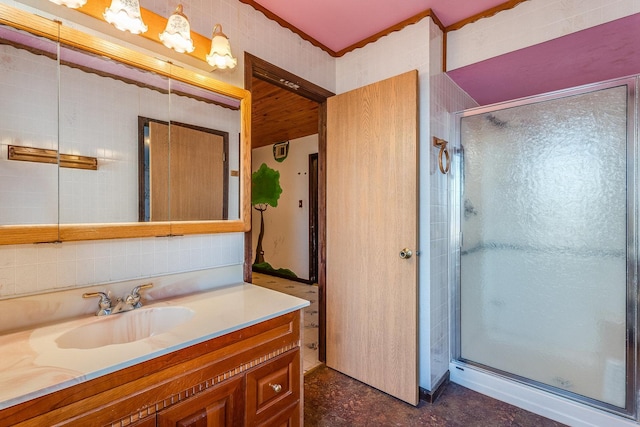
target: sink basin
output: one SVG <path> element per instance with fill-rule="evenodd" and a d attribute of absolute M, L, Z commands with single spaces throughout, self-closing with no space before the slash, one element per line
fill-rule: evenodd
<path fill-rule="evenodd" d="M 153 307 L 151 308 L 142 308 L 118 314 L 106 316 L 86 325 L 79 326 L 66 332 L 56 339 L 57 347 L 65 349 L 89 349 L 103 347 L 108 345 L 129 343 L 143 339 L 166 332 L 187 321 L 193 317 L 194 313 L 191 309 L 183 307 Z"/>

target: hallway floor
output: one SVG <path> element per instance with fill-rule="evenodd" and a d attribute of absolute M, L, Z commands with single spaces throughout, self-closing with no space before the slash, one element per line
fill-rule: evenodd
<path fill-rule="evenodd" d="M 471 427 L 554 427 L 563 425 L 527 411 L 483 395 L 453 383 L 448 384 L 444 392 L 433 404 L 421 401 L 418 407 L 414 407 L 327 367 L 318 361 L 318 287 L 254 272 L 253 277 L 254 284 L 309 300 L 311 305 L 304 310 L 303 367 L 305 373 L 304 388 L 304 427 L 363 427 L 368 426 L 383 427 L 390 426 Z"/>
<path fill-rule="evenodd" d="M 271 289 L 310 301 L 310 305 L 304 309 L 303 319 L 304 323 L 303 338 L 303 346 L 302 353 L 303 369 L 305 373 L 312 369 L 320 364 L 318 354 L 318 286 L 306 284 L 259 273 L 253 272 L 253 284 Z"/>

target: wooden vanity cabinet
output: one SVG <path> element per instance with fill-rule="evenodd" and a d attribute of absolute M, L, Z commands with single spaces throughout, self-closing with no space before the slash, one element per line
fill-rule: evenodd
<path fill-rule="evenodd" d="M 295 311 L 184 349 L 173 352 L 68 388 L 23 403 L 0 411 L 0 425 L 34 426 L 55 425 L 128 427 L 175 426 L 183 427 L 216 426 L 302 426 L 302 372 L 300 363 L 300 311 Z"/>
<path fill-rule="evenodd" d="M 268 362 L 251 369 L 243 376 L 227 380 L 193 397 L 159 412 L 156 425 L 160 427 L 205 427 L 222 426 L 235 427 L 244 425 L 249 426 L 300 426 L 300 352 L 295 348 Z"/>

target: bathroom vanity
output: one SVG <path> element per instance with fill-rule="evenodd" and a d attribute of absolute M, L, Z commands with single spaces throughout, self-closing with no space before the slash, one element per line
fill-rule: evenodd
<path fill-rule="evenodd" d="M 108 316 L 89 316 L 47 325 L 0 336 L 0 351 L 4 358 L 0 383 L 0 424 L 28 426 L 60 425 L 89 426 L 245 426 L 302 425 L 302 374 L 300 357 L 301 309 L 309 302 L 249 284 L 237 284 L 201 293 L 155 302 L 130 312 Z M 116 324 L 110 319 L 126 319 L 136 313 L 168 313 L 179 307 L 192 312 L 192 316 L 166 331 L 124 343 L 119 333 L 111 333 Z M 83 336 L 84 330 L 94 335 L 101 327 L 109 339 L 120 340 L 112 345 Z M 135 326 L 146 323 L 137 315 Z"/>
<path fill-rule="evenodd" d="M 17 154 L 0 159 L 3 169 L 15 171 L 14 195 L 1 203 L 20 212 L 27 187 L 44 190 L 29 215 L 0 218 L 0 245 L 23 245 L 116 239 L 149 238 L 219 233 L 243 233 L 250 230 L 250 128 L 250 92 L 212 78 L 207 71 L 195 71 L 161 55 L 147 55 L 133 40 L 118 44 L 115 36 L 102 37 L 99 22 L 72 23 L 76 13 L 41 1 L 50 12 L 34 13 L 0 3 L 0 37 L 8 66 L 3 70 L 6 107 L 27 126 L 3 135 L 2 151 Z M 168 273 L 185 272 L 180 279 L 157 276 L 167 271 L 153 271 L 154 290 L 143 293 L 143 308 L 97 317 L 98 301 L 82 299 L 83 293 L 114 292 L 119 295 L 152 279 L 118 274 L 88 282 L 50 280 L 0 302 L 0 425 L 43 426 L 62 425 L 85 426 L 207 426 L 300 425 L 302 409 L 300 348 L 301 310 L 309 302 L 245 283 L 232 284 L 242 276 L 242 265 L 209 253 L 210 262 L 174 269 Z M 161 152 L 184 145 L 175 131 L 183 125 L 216 130 L 228 137 L 221 184 L 217 188 L 226 214 L 197 217 L 142 215 L 146 186 L 140 124 L 149 118 L 174 128 L 166 141 L 162 132 Z M 170 154 L 152 167 L 172 187 L 196 167 L 171 167 Z M 154 204 L 172 212 L 167 191 L 149 195 Z M 92 160 L 90 168 L 61 161 L 76 155 Z M 167 21 L 147 10 L 146 17 L 162 27 Z M 185 180 L 203 183 L 208 193 L 213 187 L 209 181 L 198 177 Z M 215 251 L 227 251 L 236 245 L 218 244 Z M 107 283 L 81 290 L 79 284 Z M 205 269 L 215 270 L 210 279 Z M 132 283 L 114 282 L 128 278 Z"/>

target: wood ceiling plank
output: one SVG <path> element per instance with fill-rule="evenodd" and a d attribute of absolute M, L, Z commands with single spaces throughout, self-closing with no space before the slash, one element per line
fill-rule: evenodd
<path fill-rule="evenodd" d="M 252 82 L 252 149 L 273 144 L 279 142 L 298 138 L 318 133 L 318 112 L 319 104 L 315 101 L 309 99 L 260 79 L 253 77 Z"/>

